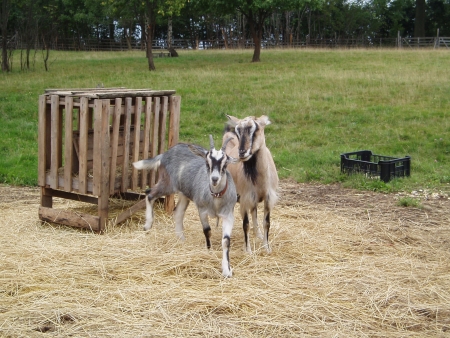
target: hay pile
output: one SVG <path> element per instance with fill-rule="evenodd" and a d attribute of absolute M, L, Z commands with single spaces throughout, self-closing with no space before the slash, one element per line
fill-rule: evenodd
<path fill-rule="evenodd" d="M 232 238 L 231 260 L 234 276 L 230 280 L 221 277 L 221 230 L 213 227 L 212 249 L 209 253 L 205 248 L 204 237 L 194 206 L 190 205 L 187 212 L 185 243 L 179 243 L 175 237 L 171 218 L 158 209 L 154 227 L 146 234 L 141 229 L 144 219 L 143 212 L 118 227 L 109 226 L 103 236 L 67 227 L 40 223 L 37 217 L 39 194 L 37 189 L 0 187 L 0 337 L 290 337 L 294 336 L 337 337 L 442 337 L 450 335 L 450 225 L 448 213 L 450 203 L 449 199 L 425 200 L 423 209 L 397 207 L 394 196 L 356 192 L 333 186 L 313 186 L 282 182 L 282 200 L 272 215 L 271 241 L 273 253 L 268 256 L 261 247 L 261 242 L 253 240 L 254 252 L 251 256 L 244 253 L 241 220 L 237 215 Z M 83 204 L 56 199 L 55 207 L 78 208 L 84 213 L 88 209 Z M 112 212 L 117 212 L 130 205 L 120 201 L 111 201 Z"/>

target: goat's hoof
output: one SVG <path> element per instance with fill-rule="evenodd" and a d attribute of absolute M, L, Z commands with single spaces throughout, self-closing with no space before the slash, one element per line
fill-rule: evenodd
<path fill-rule="evenodd" d="M 228 271 L 223 271 L 223 273 L 222 273 L 225 278 L 231 278 L 232 276 L 232 271 L 231 269 Z"/>
<path fill-rule="evenodd" d="M 243 247 L 244 252 L 246 252 L 248 254 L 252 254 L 252 252 L 251 248 L 244 245 L 244 249 Z"/>
<path fill-rule="evenodd" d="M 145 231 L 147 231 L 151 229 L 152 225 L 148 225 L 146 224 L 143 229 Z"/>

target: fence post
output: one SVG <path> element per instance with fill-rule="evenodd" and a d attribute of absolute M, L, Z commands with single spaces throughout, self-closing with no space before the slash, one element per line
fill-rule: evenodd
<path fill-rule="evenodd" d="M 434 48 L 438 48 L 440 47 L 439 34 L 439 28 L 437 28 L 437 35 Z"/>

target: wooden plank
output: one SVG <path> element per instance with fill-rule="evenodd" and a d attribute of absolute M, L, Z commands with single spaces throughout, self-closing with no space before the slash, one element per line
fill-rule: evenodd
<path fill-rule="evenodd" d="M 125 105 L 124 138 L 123 153 L 122 178 L 122 184 L 121 191 L 125 193 L 128 189 L 129 181 L 128 175 L 129 159 L 129 149 L 128 145 L 130 141 L 130 136 L 131 116 L 133 107 L 132 106 L 132 98 L 128 96 L 125 100 Z"/>
<path fill-rule="evenodd" d="M 145 113 L 144 131 L 143 148 L 142 159 L 146 159 L 149 157 L 150 145 L 151 129 L 152 105 L 152 98 L 147 96 L 145 102 L 144 115 Z M 148 170 L 142 170 L 141 175 L 141 189 L 145 189 L 148 184 L 149 186 L 148 179 L 149 174 Z"/>
<path fill-rule="evenodd" d="M 168 147 L 170 148 L 179 143 L 179 136 L 180 116 L 180 112 L 181 96 L 171 96 L 169 106 L 170 104 L 169 128 L 168 143 Z"/>
<path fill-rule="evenodd" d="M 52 223 L 57 223 L 70 226 L 89 229 L 96 232 L 100 231 L 100 221 L 99 217 L 87 214 L 77 213 L 71 211 L 59 209 L 55 209 L 39 206 L 39 218 L 44 221 Z"/>
<path fill-rule="evenodd" d="M 41 201 L 40 205 L 44 207 L 52 208 L 52 204 L 53 198 L 52 200 L 52 195 L 48 193 L 48 190 L 51 190 L 41 186 Z"/>
<path fill-rule="evenodd" d="M 138 211 L 146 207 L 146 204 L 145 199 L 142 199 L 142 200 L 135 204 L 131 207 L 117 216 L 115 223 L 116 225 L 122 222 L 126 219 L 128 218 Z"/>
<path fill-rule="evenodd" d="M 46 142 L 47 136 L 46 134 L 47 130 L 46 124 L 50 121 L 47 121 L 46 99 L 46 95 L 39 95 L 39 111 L 38 134 L 38 186 L 45 186 L 45 181 L 47 166 L 47 152 L 49 152 L 49 146 Z"/>
<path fill-rule="evenodd" d="M 116 173 L 117 159 L 118 155 L 119 139 L 120 117 L 121 113 L 122 99 L 120 98 L 115 98 L 114 112 L 112 118 L 112 122 L 111 145 L 111 156 L 110 179 L 110 194 L 114 194 L 114 182 Z"/>
<path fill-rule="evenodd" d="M 59 155 L 61 152 L 61 146 L 59 142 L 59 132 L 58 128 L 60 124 L 59 121 L 60 116 L 59 111 L 59 96 L 53 94 L 51 97 L 51 152 L 50 175 L 51 179 L 50 186 L 54 189 L 58 189 L 58 179 L 59 159 Z"/>
<path fill-rule="evenodd" d="M 79 145 L 79 177 L 79 192 L 83 194 L 87 192 L 88 169 L 87 162 L 88 138 L 88 99 L 84 97 L 80 99 L 80 116 Z"/>
<path fill-rule="evenodd" d="M 109 195 L 110 153 L 110 137 L 109 116 L 110 100 L 101 100 L 102 103 L 100 121 L 101 119 L 100 128 L 100 138 L 99 142 L 101 146 L 101 152 L 99 160 L 100 162 L 100 187 L 98 203 L 98 213 L 100 220 L 99 224 L 100 228 L 99 231 L 103 232 L 108 221 L 109 201 Z"/>
<path fill-rule="evenodd" d="M 124 87 L 110 87 L 106 88 L 73 88 L 55 89 L 49 88 L 51 89 L 45 89 L 45 93 L 47 94 L 51 93 L 52 94 L 60 95 L 61 94 L 56 94 L 56 92 L 61 92 L 65 95 L 69 95 L 70 94 L 74 92 L 80 92 L 97 91 L 101 90 L 102 91 L 113 91 L 122 90 L 120 91 L 127 89 Z M 66 93 L 70 93 L 69 94 L 65 94 Z"/>
<path fill-rule="evenodd" d="M 73 149 L 73 98 L 66 95 L 65 100 L 65 132 L 64 153 L 65 157 L 64 164 L 64 190 L 69 192 L 72 188 L 72 171 Z"/>
<path fill-rule="evenodd" d="M 153 109 L 153 122 L 151 140 L 152 138 L 151 145 L 151 157 L 155 157 L 158 153 L 158 142 L 159 122 L 160 102 L 160 98 L 155 96 L 154 100 Z M 157 171 L 153 170 L 150 173 L 150 186 L 154 186 L 156 181 L 156 172 Z"/>
<path fill-rule="evenodd" d="M 55 197 L 73 200 L 97 205 L 98 203 L 98 198 L 90 195 L 86 195 L 58 190 L 54 190 L 50 188 L 42 188 L 42 192 L 47 196 L 51 197 Z"/>
<path fill-rule="evenodd" d="M 167 126 L 168 104 L 168 98 L 169 97 L 166 96 L 162 97 L 162 101 L 160 113 L 159 126 L 159 138 L 158 153 L 160 154 L 165 152 L 166 148 L 166 130 Z"/>
<path fill-rule="evenodd" d="M 141 129 L 140 131 L 141 124 L 142 102 L 142 97 L 136 97 L 135 103 L 134 124 L 133 139 L 134 146 L 132 149 L 132 155 L 131 153 L 132 162 L 135 162 L 139 160 L 139 153 L 140 139 Z M 132 166 L 132 174 L 131 189 L 135 191 L 138 187 L 138 170 Z"/>

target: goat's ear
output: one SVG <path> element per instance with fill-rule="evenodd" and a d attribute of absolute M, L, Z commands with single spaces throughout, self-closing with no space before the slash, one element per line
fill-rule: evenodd
<path fill-rule="evenodd" d="M 260 116 L 260 117 L 256 119 L 256 122 L 262 126 L 263 126 L 263 127 L 268 125 L 272 123 L 270 121 L 268 117 L 269 116 L 264 115 Z"/>
<path fill-rule="evenodd" d="M 227 156 L 227 164 L 234 164 L 239 162 L 239 159 L 233 158 L 235 157 Z"/>
<path fill-rule="evenodd" d="M 188 145 L 188 147 L 192 153 L 193 153 L 198 156 L 204 157 L 205 159 L 208 152 L 203 148 L 199 146 L 195 145 Z"/>

